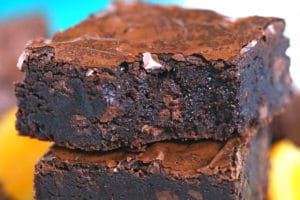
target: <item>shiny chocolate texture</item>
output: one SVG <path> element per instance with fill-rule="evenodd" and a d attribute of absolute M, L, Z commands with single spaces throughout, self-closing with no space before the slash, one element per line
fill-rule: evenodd
<path fill-rule="evenodd" d="M 208 140 L 181 143 L 169 142 L 160 142 L 149 145 L 143 152 L 130 153 L 123 150 L 117 150 L 109 152 L 88 152 L 73 150 L 55 146 L 44 156 L 36 166 L 35 177 L 35 193 L 37 199 L 67 199 L 71 198 L 80 199 L 138 199 L 174 200 L 230 199 L 264 199 L 267 186 L 267 171 L 268 167 L 267 156 L 269 145 L 269 133 L 264 127 L 257 130 L 251 130 L 248 138 L 237 138 L 231 139 L 226 142 L 220 142 Z"/>
<path fill-rule="evenodd" d="M 82 149 L 87 151 L 100 150 L 106 151 L 123 147 L 142 149 L 144 144 L 175 139 L 184 140 L 212 139 L 223 141 L 235 136 L 245 136 L 249 128 L 265 123 L 282 110 L 290 98 L 289 58 L 285 54 L 289 41 L 283 36 L 284 20 L 276 18 L 251 17 L 240 19 L 232 19 L 208 10 L 189 10 L 173 6 L 162 6 L 139 3 L 115 3 L 106 11 L 93 15 L 81 23 L 63 32 L 56 33 L 52 39 L 32 41 L 21 56 L 20 68 L 25 72 L 25 79 L 16 85 L 16 93 L 18 100 L 17 127 L 21 134 L 44 140 L 54 141 L 57 145 L 75 149 Z"/>

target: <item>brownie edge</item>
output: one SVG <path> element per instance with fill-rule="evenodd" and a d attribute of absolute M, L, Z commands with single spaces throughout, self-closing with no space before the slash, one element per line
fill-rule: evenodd
<path fill-rule="evenodd" d="M 284 54 L 290 42 L 283 36 L 284 20 L 276 18 L 250 17 L 231 21 L 226 17 L 208 10 L 188 10 L 177 7 L 166 7 L 138 3 L 124 6 L 117 4 L 114 10 L 101 17 L 93 16 L 72 28 L 56 35 L 50 40 L 33 42 L 24 52 L 24 61 L 21 67 L 25 74 L 24 81 L 16 84 L 16 95 L 18 100 L 17 125 L 20 134 L 52 141 L 61 146 L 89 151 L 100 150 L 105 151 L 125 147 L 141 150 L 144 145 L 155 142 L 171 140 L 188 140 L 211 139 L 223 141 L 236 136 L 246 136 L 247 130 L 266 123 L 282 110 L 290 98 L 289 58 Z M 162 34 L 154 34 L 152 26 L 161 29 Z M 184 21 L 184 27 L 175 21 Z M 164 32 L 163 28 L 167 23 L 169 28 Z M 182 31 L 184 36 L 177 35 L 178 31 Z M 141 15 L 146 19 L 141 21 Z M 102 27 L 101 30 L 94 27 Z"/>
<path fill-rule="evenodd" d="M 147 199 L 160 200 L 169 199 L 184 200 L 189 199 L 193 200 L 212 199 L 264 199 L 267 186 L 267 171 L 268 167 L 267 156 L 269 144 L 269 133 L 264 127 L 257 131 L 252 131 L 250 139 L 238 138 L 232 139 L 227 142 L 219 142 L 206 140 L 190 143 L 182 143 L 166 142 L 149 145 L 144 152 L 131 153 L 120 150 L 102 153 L 71 150 L 60 147 L 53 147 L 39 162 L 35 168 L 35 191 L 36 199 L 103 199 L 107 200 L 132 199 Z"/>

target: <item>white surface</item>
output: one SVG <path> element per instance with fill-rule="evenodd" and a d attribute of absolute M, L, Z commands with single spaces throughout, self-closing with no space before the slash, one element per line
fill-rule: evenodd
<path fill-rule="evenodd" d="M 27 58 L 28 57 L 28 53 L 26 50 L 22 52 L 18 59 L 17 66 L 17 68 L 21 71 L 22 71 L 22 67 L 24 62 Z"/>
<path fill-rule="evenodd" d="M 287 52 L 291 59 L 291 66 L 290 70 L 294 83 L 295 87 L 300 91 L 300 0 L 288 0 L 284 1 L 274 0 L 228 0 L 182 0 L 182 6 L 190 8 L 198 8 L 209 9 L 214 10 L 222 14 L 226 15 L 230 17 L 244 17 L 253 15 L 268 16 L 280 17 L 285 19 L 286 23 L 286 27 L 285 34 L 290 40 L 290 47 Z"/>
<path fill-rule="evenodd" d="M 146 52 L 144 53 L 143 54 L 143 58 L 144 68 L 147 70 L 152 70 L 159 69 L 163 67 L 160 63 L 157 62 L 152 58 L 151 53 L 147 52 Z"/>

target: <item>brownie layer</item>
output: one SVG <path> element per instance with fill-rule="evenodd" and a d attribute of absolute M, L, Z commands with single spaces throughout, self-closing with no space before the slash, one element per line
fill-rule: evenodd
<path fill-rule="evenodd" d="M 163 7 L 138 3 L 124 6 L 115 3 L 114 9 L 99 16 L 93 16 L 82 23 L 62 33 L 57 33 L 51 41 L 34 41 L 20 57 L 24 60 L 22 68 L 25 72 L 25 80 L 15 86 L 19 105 L 17 127 L 22 135 L 27 135 L 44 140 L 54 141 L 57 145 L 88 150 L 110 150 L 125 146 L 139 149 L 145 144 L 159 141 L 177 139 L 181 140 L 210 138 L 217 140 L 226 140 L 236 135 L 245 136 L 247 129 L 263 123 L 279 112 L 290 98 L 289 58 L 284 54 L 289 42 L 283 35 L 284 23 L 281 19 L 256 17 L 233 20 L 210 11 L 202 10 L 187 10 L 176 7 Z M 157 28 L 163 34 L 155 34 L 153 27 Z M 177 35 L 180 31 L 184 35 Z"/>
<path fill-rule="evenodd" d="M 160 200 L 167 199 L 193 199 L 197 200 L 208 199 L 264 199 L 267 187 L 267 180 L 269 136 L 266 129 L 260 129 L 258 134 L 252 131 L 250 138 L 235 138 L 225 142 L 219 142 L 207 140 L 185 143 L 166 142 L 150 144 L 144 152 L 134 153 L 128 153 L 122 150 L 113 151 L 102 153 L 71 150 L 60 147 L 54 147 L 40 160 L 35 169 L 35 191 L 36 199 L 116 199 L 156 199 Z"/>

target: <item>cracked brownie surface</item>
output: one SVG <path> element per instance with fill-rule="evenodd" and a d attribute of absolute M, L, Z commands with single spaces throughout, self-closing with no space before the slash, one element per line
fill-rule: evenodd
<path fill-rule="evenodd" d="M 16 95 L 18 99 L 17 127 L 21 134 L 55 142 L 59 146 L 90 151 L 97 150 L 110 150 L 122 147 L 141 149 L 145 144 L 173 139 L 184 140 L 212 139 L 223 141 L 236 136 L 246 136 L 247 129 L 267 122 L 276 114 L 281 111 L 290 98 L 289 58 L 285 54 L 289 41 L 283 36 L 284 24 L 283 19 L 273 18 L 253 17 L 234 19 L 206 10 L 189 10 L 173 6 L 161 6 L 138 3 L 115 3 L 106 11 L 96 14 L 79 24 L 63 32 L 56 33 L 52 39 L 32 41 L 20 57 L 19 68 L 25 72 L 25 79 L 16 85 Z"/>
<path fill-rule="evenodd" d="M 121 199 L 155 199 L 159 200 L 170 199 L 180 200 L 225 199 L 264 199 L 267 186 L 267 172 L 268 168 L 267 155 L 269 144 L 269 134 L 267 129 L 261 128 L 249 131 L 247 138 L 236 138 L 223 142 L 204 140 L 193 142 L 178 143 L 174 142 L 160 142 L 149 145 L 144 151 L 135 153 L 118 150 L 106 152 L 91 152 L 72 150 L 55 146 L 40 160 L 35 169 L 35 194 L 37 199 L 66 199 L 70 198 L 79 199 Z"/>

